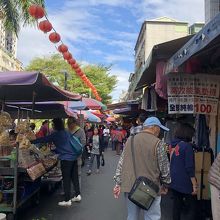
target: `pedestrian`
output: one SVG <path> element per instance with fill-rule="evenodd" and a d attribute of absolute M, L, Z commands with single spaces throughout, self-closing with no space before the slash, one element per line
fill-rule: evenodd
<path fill-rule="evenodd" d="M 138 126 L 137 121 L 137 120 L 135 117 L 133 120 L 132 118 L 131 125 L 132 125 L 130 129 L 130 135 L 133 135 L 137 133 L 136 130 Z"/>
<path fill-rule="evenodd" d="M 68 128 L 71 134 L 75 136 L 79 140 L 82 145 L 83 149 L 83 153 L 77 158 L 78 174 L 78 179 L 80 187 L 81 189 L 81 167 L 84 166 L 86 157 L 86 136 L 84 130 L 79 125 L 78 120 L 74 117 L 69 117 L 67 121 Z M 81 196 L 77 197 L 74 197 L 72 200 L 72 202 L 77 202 L 81 201 Z"/>
<path fill-rule="evenodd" d="M 127 211 L 128 213 L 127 220 L 139 220 L 139 216 L 141 209 L 140 207 L 136 205 L 128 199 L 128 194 L 131 190 L 133 185 L 137 177 L 141 176 L 143 176 L 154 182 L 157 186 L 161 188 L 161 192 L 157 196 L 148 211 L 144 211 L 144 219 L 147 220 L 151 219 L 154 220 L 161 220 L 161 211 L 160 206 L 161 198 L 161 194 L 167 194 L 167 187 L 171 181 L 169 167 L 169 163 L 167 155 L 165 148 L 165 144 L 158 138 L 161 129 L 168 131 L 169 129 L 162 125 L 158 118 L 154 117 L 149 117 L 151 118 L 146 119 L 143 125 L 143 130 L 137 134 L 133 137 L 131 136 L 126 143 L 126 146 L 124 150 L 124 155 L 123 160 L 119 161 L 114 178 L 116 185 L 113 191 L 115 198 L 118 198 L 121 192 L 124 192 L 127 204 Z M 132 158 L 132 147 L 133 145 L 136 162 L 136 172 L 137 176 L 135 176 L 134 166 Z M 132 145 L 132 138 L 134 138 L 134 144 Z"/>
<path fill-rule="evenodd" d="M 211 194 L 212 210 L 212 214 L 213 220 L 219 220 L 220 218 L 220 153 L 219 153 L 214 162 L 209 172 L 209 177 L 208 177 L 211 188 Z"/>
<path fill-rule="evenodd" d="M 110 131 L 108 127 L 109 126 L 106 126 L 103 131 L 103 145 L 104 149 L 107 148 L 108 148 L 110 135 Z"/>
<path fill-rule="evenodd" d="M 85 157 L 86 152 L 84 151 L 86 151 L 85 146 L 86 148 L 86 135 L 84 129 L 83 129 L 79 126 L 78 121 L 77 119 L 73 117 L 69 117 L 67 122 L 68 128 L 71 134 L 78 138 L 78 139 L 82 145 L 83 147 L 83 153 L 81 157 L 79 158 L 78 159 L 78 165 L 81 166 L 81 165 L 83 166 L 85 162 L 85 159 L 86 155 Z"/>
<path fill-rule="evenodd" d="M 122 146 L 124 138 L 125 138 L 124 134 L 122 130 L 123 130 L 121 126 L 120 126 L 114 131 L 113 136 L 113 140 L 115 147 L 116 151 L 116 155 L 120 155 L 121 153 Z"/>
<path fill-rule="evenodd" d="M 94 126 L 88 125 L 88 128 L 86 132 L 86 146 L 88 159 L 90 159 L 91 154 L 91 150 L 90 141 L 93 135 Z"/>
<path fill-rule="evenodd" d="M 75 191 L 75 194 L 73 198 L 73 202 L 74 200 L 75 202 L 77 197 L 77 201 L 81 201 L 80 188 L 79 184 L 78 175 L 77 156 L 73 148 L 70 143 L 70 139 L 71 135 L 69 131 L 65 130 L 63 120 L 60 118 L 56 118 L 51 122 L 53 122 L 52 126 L 54 131 L 52 134 L 45 137 L 39 138 L 31 142 L 34 144 L 39 143 L 51 143 L 51 142 L 55 145 L 56 149 L 54 150 L 58 153 L 61 164 L 61 168 L 63 180 L 64 190 L 65 196 L 65 200 L 58 203 L 59 206 L 71 206 L 72 201 L 71 198 L 71 182 L 73 183 Z"/>
<path fill-rule="evenodd" d="M 90 140 L 90 144 L 92 148 L 91 150 L 91 154 L 88 167 L 87 175 L 91 175 L 92 171 L 92 168 L 95 157 L 96 158 L 97 164 L 97 169 L 96 173 L 99 173 L 100 169 L 100 163 L 101 155 L 103 154 L 103 150 L 100 137 L 99 135 L 98 128 L 94 128 L 93 135 Z"/>
<path fill-rule="evenodd" d="M 116 143 L 114 139 L 117 127 L 117 125 L 114 125 L 110 127 L 110 133 L 111 139 L 112 151 L 116 150 Z"/>
<path fill-rule="evenodd" d="M 194 128 L 190 125 L 186 123 L 179 123 L 175 129 L 174 135 L 174 139 L 171 143 L 170 154 L 170 170 L 172 182 L 170 186 L 172 190 L 173 194 L 173 220 L 180 220 L 181 218 L 182 209 L 183 205 L 186 205 L 187 211 L 187 220 L 196 220 L 196 212 L 197 196 L 198 186 L 197 181 L 195 175 L 195 164 L 193 146 L 191 142 L 195 132 Z"/>
<path fill-rule="evenodd" d="M 47 136 L 49 133 L 49 122 L 50 121 L 46 120 L 44 121 L 43 121 L 42 125 L 38 132 L 36 133 L 36 137 L 39 138 Z"/>

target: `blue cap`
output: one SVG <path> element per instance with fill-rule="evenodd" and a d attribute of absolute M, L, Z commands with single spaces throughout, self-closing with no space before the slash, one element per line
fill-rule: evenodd
<path fill-rule="evenodd" d="M 170 131 L 168 130 L 170 129 L 162 125 L 159 119 L 155 117 L 151 117 L 147 118 L 143 124 L 144 127 L 151 126 L 155 126 L 155 125 L 160 127 L 162 129 L 166 131 Z"/>

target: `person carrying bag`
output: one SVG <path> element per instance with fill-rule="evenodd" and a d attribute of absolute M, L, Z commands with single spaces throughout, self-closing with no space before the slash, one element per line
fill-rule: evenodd
<path fill-rule="evenodd" d="M 124 192 L 126 200 L 128 213 L 127 220 L 140 220 L 139 215 L 142 209 L 144 212 L 144 219 L 161 220 L 161 208 L 160 210 L 161 194 L 167 194 L 167 188 L 171 181 L 170 175 L 169 162 L 164 144 L 158 137 L 161 129 L 168 131 L 169 129 L 162 125 L 158 118 L 150 117 L 143 123 L 143 131 L 140 132 L 133 137 L 131 136 L 127 141 L 123 152 L 119 160 L 114 178 L 116 185 L 113 190 L 114 197 L 119 199 L 120 192 Z"/>
<path fill-rule="evenodd" d="M 128 195 L 128 199 L 139 207 L 145 210 L 149 210 L 149 209 L 157 196 L 158 196 L 159 190 L 159 186 L 152 181 L 146 177 L 142 176 L 137 177 L 136 166 L 135 156 L 134 147 L 134 135 L 132 135 L 131 140 L 131 145 L 132 159 L 134 172 L 136 180 L 131 190 Z"/>

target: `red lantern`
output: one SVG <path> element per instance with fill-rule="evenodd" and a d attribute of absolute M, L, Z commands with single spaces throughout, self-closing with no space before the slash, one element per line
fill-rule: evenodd
<path fill-rule="evenodd" d="M 67 51 L 68 52 L 64 52 L 63 54 L 63 58 L 66 60 L 70 60 L 72 58 L 72 54 L 71 53 Z"/>
<path fill-rule="evenodd" d="M 52 29 L 52 24 L 47 20 L 43 20 L 45 21 L 41 21 L 38 26 L 40 30 L 44 32 L 45 33 L 50 32 Z"/>
<path fill-rule="evenodd" d="M 75 69 L 76 74 L 80 76 L 83 76 L 84 74 L 79 67 L 76 71 Z"/>
<path fill-rule="evenodd" d="M 82 78 L 83 82 L 84 81 L 88 78 L 84 75 L 80 77 Z"/>
<path fill-rule="evenodd" d="M 58 46 L 58 51 L 62 53 L 64 53 L 68 51 L 68 47 L 66 45 L 62 44 Z"/>
<path fill-rule="evenodd" d="M 76 63 L 71 66 L 76 70 L 79 68 L 79 65 Z"/>
<path fill-rule="evenodd" d="M 58 43 L 61 39 L 60 35 L 58 33 L 54 32 L 49 35 L 49 40 L 53 43 Z"/>
<path fill-rule="evenodd" d="M 71 66 L 72 65 L 76 63 L 76 60 L 72 58 L 68 60 L 68 62 Z"/>
<path fill-rule="evenodd" d="M 92 90 L 96 89 L 94 85 L 92 83 L 91 88 Z"/>
<path fill-rule="evenodd" d="M 42 6 L 38 5 L 31 5 L 28 10 L 29 14 L 36 19 L 40 19 L 40 18 L 44 17 L 45 13 L 44 8 Z"/>
<path fill-rule="evenodd" d="M 84 76 L 83 75 L 83 73 L 81 72 L 77 72 L 77 75 L 80 77 Z"/>

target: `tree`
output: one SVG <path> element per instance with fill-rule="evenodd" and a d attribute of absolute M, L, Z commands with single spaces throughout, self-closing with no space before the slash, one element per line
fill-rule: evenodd
<path fill-rule="evenodd" d="M 30 63 L 26 68 L 26 70 L 31 71 L 36 71 L 43 72 L 49 79 L 53 83 L 58 83 L 60 87 L 64 88 L 65 78 L 63 73 L 64 71 L 68 72 L 69 76 L 67 82 L 67 88 L 69 91 L 76 92 L 82 94 L 92 95 L 90 89 L 84 85 L 84 84 L 81 80 L 75 73 L 67 62 L 63 60 L 62 55 L 56 54 L 49 57 L 37 58 L 33 59 Z M 81 65 L 82 70 L 83 70 L 92 83 L 93 83 L 100 95 L 104 104 L 110 103 L 112 98 L 110 94 L 116 86 L 117 82 L 117 77 L 110 75 L 111 66 L 107 67 L 102 65 L 92 65 Z"/>
<path fill-rule="evenodd" d="M 37 4 L 43 6 L 44 8 L 44 0 L 0 0 L 0 19 L 3 19 L 4 23 L 4 26 L 7 31 L 11 31 L 17 35 L 17 37 L 20 29 L 20 25 L 21 23 L 24 25 L 36 24 L 36 21 L 30 16 L 28 12 L 29 6 L 33 4 Z"/>

